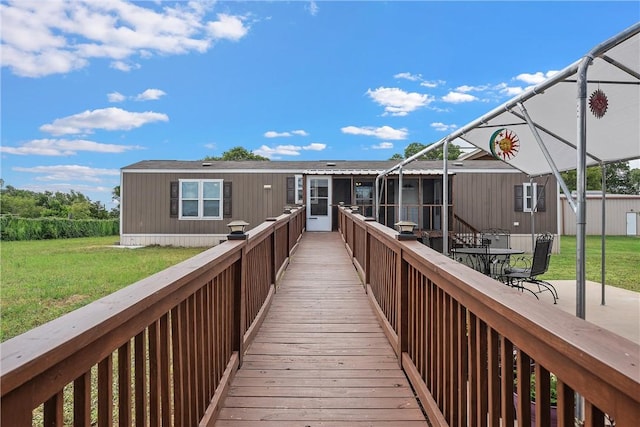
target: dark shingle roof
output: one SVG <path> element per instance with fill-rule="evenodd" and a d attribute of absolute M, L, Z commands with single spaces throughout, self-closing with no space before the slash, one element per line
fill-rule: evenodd
<path fill-rule="evenodd" d="M 240 171 L 250 173 L 251 171 L 262 172 L 314 173 L 337 174 L 357 173 L 368 174 L 376 174 L 389 169 L 398 164 L 396 160 L 377 161 L 365 160 L 361 161 L 355 160 L 295 161 L 192 161 L 170 160 L 145 160 L 122 168 L 123 172 L 142 171 L 202 171 L 206 170 L 236 172 Z M 488 171 L 516 171 L 507 164 L 496 160 L 467 160 L 462 162 L 458 161 L 449 161 L 448 166 L 451 171 L 479 170 Z M 414 161 L 404 167 L 405 173 L 431 171 L 435 173 L 442 170 L 442 161 Z"/>

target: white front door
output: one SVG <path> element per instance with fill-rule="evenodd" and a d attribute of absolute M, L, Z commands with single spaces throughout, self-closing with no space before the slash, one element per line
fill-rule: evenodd
<path fill-rule="evenodd" d="M 332 227 L 331 212 L 331 176 L 307 176 L 307 220 L 306 231 L 331 231 Z"/>

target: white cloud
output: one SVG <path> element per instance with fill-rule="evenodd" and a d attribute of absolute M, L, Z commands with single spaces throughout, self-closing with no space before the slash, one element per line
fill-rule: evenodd
<path fill-rule="evenodd" d="M 253 153 L 269 158 L 276 159 L 281 157 L 279 156 L 296 156 L 300 155 L 300 151 L 304 150 L 315 151 L 321 151 L 326 148 L 326 144 L 320 143 L 312 143 L 306 146 L 286 145 L 279 145 L 275 147 L 270 147 L 266 145 L 262 145 L 259 149 L 253 151 Z"/>
<path fill-rule="evenodd" d="M 248 28 L 244 26 L 242 18 L 225 14 L 217 14 L 218 21 L 208 23 L 208 28 L 211 34 L 217 39 L 227 39 L 235 41 L 239 40 L 247 34 Z"/>
<path fill-rule="evenodd" d="M 12 147 L 4 145 L 0 147 L 0 152 L 9 154 L 20 155 L 64 156 L 75 155 L 80 151 L 102 153 L 110 153 L 117 154 L 132 150 L 144 149 L 139 146 L 127 146 L 111 144 L 107 144 L 86 140 L 45 139 L 39 139 L 27 142 L 18 147 Z"/>
<path fill-rule="evenodd" d="M 499 91 L 501 93 L 509 97 L 514 97 L 524 92 L 525 90 L 524 88 L 520 87 L 505 87 Z"/>
<path fill-rule="evenodd" d="M 51 124 L 41 125 L 40 130 L 55 135 L 90 133 L 95 129 L 112 130 L 128 130 L 139 127 L 152 122 L 169 120 L 166 114 L 151 112 L 132 112 L 113 107 L 102 109 L 90 110 L 70 116 L 54 120 Z"/>
<path fill-rule="evenodd" d="M 269 131 L 265 132 L 263 136 L 267 138 L 288 137 L 295 136 L 293 135 L 300 136 L 308 136 L 307 132 L 303 130 L 295 130 L 291 131 L 280 132 L 274 131 Z"/>
<path fill-rule="evenodd" d="M 310 1 L 307 7 L 306 7 L 309 11 L 312 16 L 316 16 L 319 11 L 319 7 L 316 1 L 312 0 L 313 1 Z"/>
<path fill-rule="evenodd" d="M 434 99 L 428 95 L 416 93 L 415 92 L 409 93 L 397 88 L 387 88 L 381 87 L 374 90 L 368 89 L 367 94 L 377 103 L 385 107 L 385 115 L 389 114 L 393 116 L 405 116 L 410 112 L 427 105 Z"/>
<path fill-rule="evenodd" d="M 478 98 L 472 95 L 460 92 L 450 92 L 442 98 L 443 101 L 456 104 L 459 103 L 478 101 Z"/>
<path fill-rule="evenodd" d="M 165 92 L 159 89 L 148 89 L 143 92 L 139 94 L 134 98 L 139 101 L 156 100 L 167 94 Z"/>
<path fill-rule="evenodd" d="M 436 80 L 438 81 L 422 81 L 420 84 L 420 86 L 431 88 L 435 88 L 443 85 L 447 82 L 440 80 Z"/>
<path fill-rule="evenodd" d="M 545 73 L 537 72 L 532 74 L 528 73 L 523 73 L 518 75 L 515 79 L 523 82 L 529 85 L 536 85 L 544 81 L 552 76 L 559 71 L 552 70 Z"/>
<path fill-rule="evenodd" d="M 395 129 L 389 126 L 376 127 L 364 127 L 349 126 L 341 128 L 341 131 L 346 134 L 372 136 L 380 139 L 401 140 L 407 139 L 408 134 L 407 128 Z"/>
<path fill-rule="evenodd" d="M 206 52 L 218 40 L 224 39 L 237 41 L 250 31 L 244 24 L 242 17 L 218 13 L 216 20 L 209 20 L 208 15 L 215 2 L 177 2 L 172 5 L 156 2 L 145 2 L 76 0 L 71 2 L 55 1 L 16 1 L 0 4 L 0 13 L 2 17 L 2 65 L 10 68 L 14 74 L 26 77 L 40 77 L 52 74 L 65 73 L 86 67 L 93 58 L 111 59 L 111 67 L 125 72 L 139 67 L 134 58 L 148 58 L 153 55 L 173 55 L 194 52 Z"/>
<path fill-rule="evenodd" d="M 439 122 L 435 122 L 430 124 L 431 127 L 438 131 L 445 132 L 450 132 L 458 128 L 457 127 L 456 125 L 449 125 Z"/>
<path fill-rule="evenodd" d="M 91 168 L 86 166 L 74 165 L 55 165 L 51 166 L 21 167 L 11 168 L 15 171 L 42 175 L 35 178 L 38 181 L 75 181 L 98 182 L 102 182 L 104 177 L 112 177 L 119 176 L 120 172 L 118 169 L 109 169 Z"/>
<path fill-rule="evenodd" d="M 405 79 L 411 81 L 421 81 L 423 77 L 419 74 L 412 74 L 408 72 L 403 72 L 394 75 L 394 78 L 399 79 Z"/>
<path fill-rule="evenodd" d="M 138 69 L 141 68 L 141 65 L 137 63 L 129 63 L 122 61 L 112 61 L 109 66 L 114 69 L 125 72 L 128 72 L 134 69 Z"/>
<path fill-rule="evenodd" d="M 126 96 L 118 92 L 113 92 L 108 94 L 107 95 L 108 101 L 113 103 L 122 102 L 125 100 L 126 100 Z"/>
<path fill-rule="evenodd" d="M 371 146 L 372 149 L 391 149 L 394 147 L 393 143 L 389 142 L 382 142 L 378 144 L 376 144 Z"/>
<path fill-rule="evenodd" d="M 323 151 L 325 148 L 326 150 L 326 144 L 322 143 L 312 143 L 310 144 L 302 147 L 303 150 L 316 151 Z"/>

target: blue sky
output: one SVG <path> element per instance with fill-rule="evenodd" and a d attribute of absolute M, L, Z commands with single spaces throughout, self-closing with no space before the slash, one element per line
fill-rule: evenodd
<path fill-rule="evenodd" d="M 639 1 L 544 2 L 318 1 L 193 2 L 97 0 L 85 1 L 1 1 L 1 176 L 6 185 L 37 191 L 78 191 L 112 208 L 111 190 L 119 184 L 120 168 L 145 159 L 199 160 L 239 145 L 274 160 L 386 160 L 412 142 L 427 144 L 437 141 L 581 57 L 593 47 L 640 20 Z"/>

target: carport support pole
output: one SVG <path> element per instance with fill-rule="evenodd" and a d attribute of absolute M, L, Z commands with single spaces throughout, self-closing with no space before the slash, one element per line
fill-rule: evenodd
<path fill-rule="evenodd" d="M 606 258 L 605 254 L 606 230 L 606 223 L 605 219 L 606 211 L 606 165 L 602 164 L 601 170 L 602 176 L 602 197 L 601 212 L 602 219 L 601 228 L 601 305 L 605 306 L 605 283 L 606 269 L 605 262 Z"/>
<path fill-rule="evenodd" d="M 448 148 L 449 142 L 446 138 L 443 147 L 443 180 L 442 184 L 443 192 L 442 231 L 443 240 L 442 247 L 442 253 L 449 256 L 449 235 L 448 228 L 449 230 L 448 206 L 449 202 L 448 197 Z"/>
<path fill-rule="evenodd" d="M 398 221 L 402 221 L 404 219 L 402 214 L 403 206 L 403 168 L 401 165 L 398 170 L 399 175 L 398 184 L 399 188 L 398 195 Z"/>
<path fill-rule="evenodd" d="M 587 70 L 593 59 L 593 56 L 585 56 L 579 66 L 577 76 L 577 85 L 578 89 L 577 100 L 577 112 L 578 116 L 577 125 L 577 175 L 576 179 L 577 197 L 576 226 L 576 316 L 583 319 L 586 319 L 585 294 L 586 275 L 585 273 L 586 261 L 585 257 L 586 211 L 585 196 L 586 198 L 586 142 L 587 130 L 586 121 L 587 87 Z"/>

